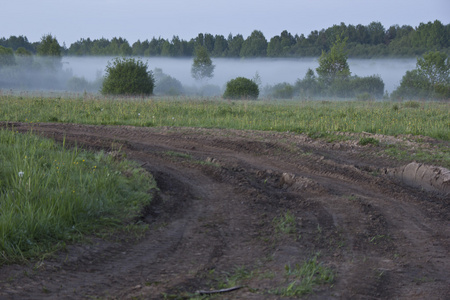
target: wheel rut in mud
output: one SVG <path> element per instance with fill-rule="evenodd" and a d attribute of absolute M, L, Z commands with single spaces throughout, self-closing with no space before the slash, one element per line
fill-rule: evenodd
<path fill-rule="evenodd" d="M 210 290 L 239 284 L 243 287 L 219 296 L 231 299 L 279 299 L 284 297 L 276 292 L 289 285 L 285 277 L 286 266 L 294 266 L 314 257 L 336 274 L 333 285 L 318 285 L 309 298 L 345 299 L 354 298 L 444 299 L 450 292 L 450 280 L 447 273 L 450 268 L 450 208 L 447 194 L 406 185 L 386 171 L 390 168 L 401 168 L 401 163 L 373 156 L 370 148 L 347 144 L 331 145 L 299 135 L 278 133 L 186 128 L 139 128 L 124 126 L 97 126 L 66 124 L 1 124 L 5 127 L 11 127 L 20 132 L 32 131 L 38 134 L 88 149 L 124 152 L 129 159 L 136 160 L 155 177 L 159 190 L 155 194 L 153 204 L 144 211 L 140 221 L 149 225 L 149 229 L 141 239 L 93 240 L 91 244 L 70 245 L 67 252 L 30 266 L 3 266 L 0 278 L 0 299 L 84 299 L 88 298 L 123 299 L 162 299 L 169 296 L 181 299 L 193 297 L 198 290 Z M 277 222 L 287 215 L 294 217 L 289 232 L 281 232 Z M 240 274 L 238 282 L 230 280 Z"/>

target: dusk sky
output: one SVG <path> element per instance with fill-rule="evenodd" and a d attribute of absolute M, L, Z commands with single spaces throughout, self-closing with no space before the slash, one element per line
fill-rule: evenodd
<path fill-rule="evenodd" d="M 182 39 L 189 40 L 201 33 L 221 34 L 227 37 L 229 33 L 243 35 L 245 39 L 255 29 L 262 31 L 267 40 L 287 29 L 292 34 L 302 34 L 306 36 L 313 30 L 319 30 L 342 22 L 355 25 L 360 24 L 367 25 L 373 21 L 379 21 L 387 28 L 394 24 L 417 26 L 421 23 L 438 20 L 445 24 L 450 23 L 450 0 L 444 0 L 280 0 L 274 1 L 260 0 L 256 1 L 232 0 L 81 0 L 74 1 L 58 0 L 17 0 L 11 1 L 1 0 L 0 37 L 25 35 L 31 43 L 39 40 L 45 34 L 53 34 L 61 45 L 64 41 L 67 46 L 81 38 L 97 39 L 103 37 L 110 39 L 114 37 L 123 37 L 129 41 L 130 45 L 139 39 L 143 40 L 158 36 L 170 40 L 175 34 Z"/>

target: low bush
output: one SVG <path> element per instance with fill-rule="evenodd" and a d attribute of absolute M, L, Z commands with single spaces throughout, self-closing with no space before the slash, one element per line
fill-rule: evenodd
<path fill-rule="evenodd" d="M 276 99 L 291 99 L 293 96 L 294 92 L 294 88 L 291 84 L 287 83 L 279 83 L 281 84 L 277 84 L 271 88 L 271 96 Z"/>
<path fill-rule="evenodd" d="M 106 73 L 101 93 L 107 95 L 150 95 L 153 93 L 154 85 L 154 80 L 152 72 L 147 70 L 148 66 L 138 59 L 130 58 L 115 58 L 112 62 L 108 62 L 106 69 Z"/>
<path fill-rule="evenodd" d="M 225 93 L 223 94 L 223 98 L 230 99 L 257 99 L 259 95 L 259 88 L 257 84 L 251 80 L 243 77 L 238 77 L 232 80 L 227 83 Z"/>

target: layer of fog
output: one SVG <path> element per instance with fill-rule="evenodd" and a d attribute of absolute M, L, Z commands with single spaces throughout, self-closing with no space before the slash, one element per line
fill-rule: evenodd
<path fill-rule="evenodd" d="M 318 67 L 318 59 L 311 58 L 289 59 L 284 58 L 280 59 L 265 58 L 257 59 L 244 59 L 212 58 L 214 66 L 215 64 L 214 78 L 207 80 L 207 84 L 218 85 L 222 90 L 228 81 L 239 76 L 246 77 L 252 79 L 258 71 L 263 86 L 268 85 L 272 85 L 284 82 L 294 84 L 298 78 L 303 79 L 309 67 L 314 70 Z M 363 76 L 379 75 L 385 83 L 385 90 L 390 93 L 399 86 L 401 78 L 405 75 L 406 71 L 416 68 L 416 59 L 348 59 L 348 61 L 352 75 Z M 173 77 L 181 82 L 185 86 L 194 86 L 200 84 L 191 77 L 192 58 L 169 58 L 154 57 L 141 59 L 147 63 L 150 70 L 160 68 L 164 73 Z M 107 64 L 111 57 L 63 57 L 63 68 L 72 71 L 74 76 L 83 77 L 90 81 L 95 80 L 99 75 L 103 76 Z"/>
<path fill-rule="evenodd" d="M 282 59 L 263 58 L 259 59 L 244 59 L 212 58 L 215 68 L 213 78 L 199 82 L 195 81 L 191 75 L 192 58 L 169 58 L 154 57 L 141 59 L 148 64 L 149 71 L 157 69 L 181 82 L 185 95 L 222 95 L 227 81 L 240 76 L 252 79 L 257 73 L 260 78 L 262 88 L 285 82 L 293 85 L 299 79 L 303 79 L 309 67 L 314 70 L 319 66 L 318 58 Z M 63 91 L 72 91 L 81 92 L 85 89 L 89 92 L 98 92 L 108 63 L 114 57 L 63 57 L 61 61 L 42 60 L 42 58 L 35 57 L 22 61 L 17 59 L 17 64 L 13 66 L 0 68 L 0 89 L 23 90 L 33 91 L 40 90 Z M 356 75 L 361 77 L 375 75 L 379 75 L 385 84 L 385 90 L 390 93 L 398 87 L 402 78 L 408 70 L 416 68 L 416 59 L 349 59 L 348 61 L 352 75 Z"/>

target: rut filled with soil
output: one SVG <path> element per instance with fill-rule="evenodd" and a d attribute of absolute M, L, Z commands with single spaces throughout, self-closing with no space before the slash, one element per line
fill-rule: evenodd
<path fill-rule="evenodd" d="M 291 283 L 286 276 L 286 269 L 315 257 L 323 266 L 334 272 L 334 282 L 316 285 L 308 299 L 444 299 L 450 295 L 450 207 L 446 192 L 408 185 L 385 170 L 402 167 L 402 163 L 375 156 L 371 148 L 345 142 L 332 144 L 310 139 L 306 136 L 282 133 L 190 128 L 140 128 L 124 126 L 98 126 L 67 124 L 47 124 L 3 123 L 2 125 L 20 132 L 29 131 L 87 149 L 122 152 L 130 159 L 137 161 L 155 177 L 159 190 L 154 192 L 153 204 L 144 211 L 140 221 L 150 228 L 143 237 L 136 239 L 121 237 L 104 240 L 94 237 L 89 244 L 72 245 L 65 251 L 46 260 L 23 265 L 3 266 L 0 275 L 0 299 L 162 299 L 171 297 L 178 299 L 201 296 L 198 292 L 215 291 L 214 299 L 289 299 L 281 291 Z M 289 215 L 293 217 L 288 231 L 280 230 L 280 220 Z M 232 286 L 234 290 L 217 292 Z"/>

